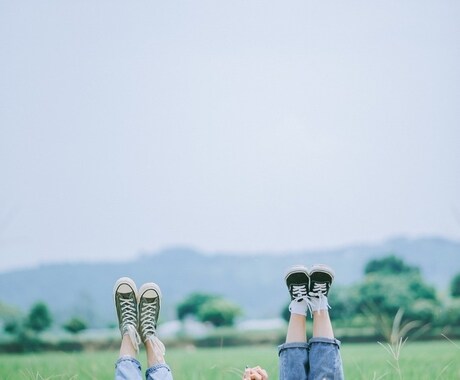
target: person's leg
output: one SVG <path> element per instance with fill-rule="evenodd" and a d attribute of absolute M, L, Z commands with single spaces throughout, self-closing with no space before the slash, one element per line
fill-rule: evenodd
<path fill-rule="evenodd" d="M 288 323 L 288 327 L 286 335 L 286 339 L 285 343 L 302 342 L 307 342 L 306 329 L 306 315 L 298 314 L 291 312 L 290 318 Z"/>
<path fill-rule="evenodd" d="M 307 268 L 300 266 L 295 266 L 290 269 L 285 278 L 286 282 L 291 298 L 289 309 L 291 311 L 285 343 L 279 346 L 279 380 L 307 380 L 308 348 L 306 333 L 306 317 L 308 304 L 306 299 L 310 281 Z"/>
<path fill-rule="evenodd" d="M 142 285 L 139 291 L 139 330 L 146 349 L 148 368 L 146 372 L 146 376 L 147 380 L 173 380 L 171 369 L 166 363 L 164 358 L 165 352 L 165 346 L 156 335 L 156 330 L 161 304 L 161 291 L 158 285 L 153 283 L 147 283 Z"/>
<path fill-rule="evenodd" d="M 334 277 L 334 272 L 329 268 L 323 265 L 314 265 L 310 272 L 310 289 L 309 293 L 313 323 L 313 336 L 310 340 L 309 345 L 309 380 L 340 380 L 344 379 L 341 356 L 340 355 L 340 342 L 335 338 L 328 310 L 329 306 L 327 296 Z"/>
<path fill-rule="evenodd" d="M 132 380 L 141 379 L 141 366 L 136 357 L 140 340 L 139 334 L 137 332 L 137 323 L 138 319 L 137 304 L 137 290 L 134 281 L 126 277 L 118 279 L 114 287 L 114 298 L 122 341 L 120 347 L 119 358 L 116 363 L 115 370 L 115 380 Z"/>
<path fill-rule="evenodd" d="M 123 335 L 121 344 L 119 352 L 119 357 L 123 357 L 128 356 L 135 358 L 136 358 L 137 354 L 137 350 L 136 349 L 133 345 L 131 337 L 127 334 L 126 334 L 124 335 Z"/>

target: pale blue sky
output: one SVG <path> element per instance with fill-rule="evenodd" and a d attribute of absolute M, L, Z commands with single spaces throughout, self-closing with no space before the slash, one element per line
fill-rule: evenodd
<path fill-rule="evenodd" d="M 189 245 L 205 251 L 270 251 L 333 247 L 358 242 L 374 242 L 396 235 L 418 236 L 439 235 L 460 240 L 460 23 L 459 1 L 175 1 L 1 1 L 0 8 L 0 270 L 51 261 L 129 259 L 146 250 L 157 250 L 174 245 Z"/>

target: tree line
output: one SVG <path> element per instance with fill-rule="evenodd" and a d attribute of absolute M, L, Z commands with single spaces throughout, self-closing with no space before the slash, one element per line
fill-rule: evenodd
<path fill-rule="evenodd" d="M 340 323 L 359 326 L 371 324 L 380 334 L 389 340 L 393 340 L 396 327 L 406 333 L 412 331 L 421 335 L 437 329 L 447 334 L 454 330 L 458 333 L 460 325 L 460 273 L 456 274 L 450 281 L 450 288 L 447 293 L 440 293 L 436 287 L 425 282 L 419 268 L 408 264 L 393 254 L 382 258 L 369 261 L 365 267 L 363 280 L 359 283 L 348 287 L 343 287 L 331 291 L 331 316 Z M 396 321 L 399 326 L 394 326 Z"/>
<path fill-rule="evenodd" d="M 448 294 L 440 294 L 435 287 L 425 282 L 419 268 L 406 263 L 394 254 L 369 261 L 365 267 L 363 281 L 348 287 L 334 285 L 330 293 L 329 300 L 332 307 L 330 311 L 333 321 L 340 325 L 362 327 L 371 325 L 382 335 L 390 339 L 394 331 L 395 316 L 397 318 L 398 328 L 406 333 L 411 330 L 426 331 L 436 327 L 447 329 L 460 327 L 460 272 L 452 278 Z M 242 307 L 218 295 L 202 292 L 196 292 L 190 294 L 176 306 L 176 313 L 179 320 L 183 321 L 188 317 L 216 327 L 232 326 L 243 313 Z M 41 333 L 53 326 L 53 317 L 47 305 L 41 301 L 33 305 L 25 316 L 18 315 L 12 308 L 0 302 L 0 320 L 2 320 L 4 332 L 20 341 L 30 342 L 37 339 Z M 61 326 L 66 331 L 72 334 L 78 334 L 88 328 L 88 322 L 79 316 L 74 316 Z M 286 303 L 279 315 L 288 321 L 289 312 Z"/>

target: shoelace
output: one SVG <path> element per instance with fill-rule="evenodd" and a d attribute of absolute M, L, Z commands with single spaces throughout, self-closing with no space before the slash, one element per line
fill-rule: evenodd
<path fill-rule="evenodd" d="M 303 299 L 307 297 L 307 289 L 305 285 L 292 285 L 292 295 L 295 300 L 298 300 Z"/>
<path fill-rule="evenodd" d="M 310 292 L 309 293 L 310 296 L 315 296 L 320 297 L 325 295 L 327 291 L 327 284 L 325 283 L 315 283 L 312 291 Z"/>
<path fill-rule="evenodd" d="M 156 335 L 156 327 L 157 303 L 153 302 L 154 303 L 146 303 L 144 304 L 140 313 L 141 317 L 140 325 L 142 334 L 144 339 L 151 342 L 154 350 L 158 353 L 161 353 L 164 357 L 165 353 L 165 347 L 163 343 L 159 339 Z"/>
<path fill-rule="evenodd" d="M 134 304 L 133 306 L 133 301 L 134 300 L 121 298 L 120 300 L 120 304 L 122 319 L 122 330 L 123 330 L 129 325 L 137 326 L 136 325 L 136 309 Z"/>
<path fill-rule="evenodd" d="M 133 306 L 133 300 L 129 299 L 125 299 L 121 298 L 120 301 L 120 305 L 122 318 L 121 329 L 123 334 L 127 333 L 133 345 L 138 352 L 138 348 L 141 342 L 141 340 L 136 328 L 136 323 L 137 319 L 136 316 L 136 309 L 134 304 Z"/>
<path fill-rule="evenodd" d="M 292 285 L 292 291 L 293 301 L 295 301 L 299 302 L 303 300 L 306 302 L 307 309 L 312 313 L 312 304 L 308 296 L 307 286 L 303 285 Z"/>
<path fill-rule="evenodd" d="M 164 345 L 156 335 L 150 335 L 147 340 L 151 342 L 153 346 L 154 351 L 158 357 L 161 354 L 163 357 L 165 354 L 165 347 Z"/>
<path fill-rule="evenodd" d="M 142 309 L 140 312 L 141 319 L 140 321 L 141 331 L 144 337 L 148 337 L 150 335 L 155 334 L 156 330 L 156 324 L 157 304 L 154 302 L 150 303 L 144 303 Z"/>
<path fill-rule="evenodd" d="M 130 324 L 126 327 L 126 331 L 130 339 L 133 346 L 136 350 L 136 352 L 139 352 L 139 345 L 141 344 L 141 340 L 139 334 L 137 330 L 134 326 Z"/>
<path fill-rule="evenodd" d="M 316 311 L 327 310 L 325 309 L 331 308 L 329 304 L 326 296 L 327 290 L 327 283 L 315 283 L 312 290 L 308 293 L 310 297 L 310 305 L 311 303 L 310 310 L 311 312 Z"/>

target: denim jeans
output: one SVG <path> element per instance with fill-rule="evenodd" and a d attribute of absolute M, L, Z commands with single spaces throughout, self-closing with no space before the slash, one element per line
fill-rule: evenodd
<path fill-rule="evenodd" d="M 138 380 L 142 379 L 141 369 L 141 365 L 139 361 L 129 356 L 123 356 L 116 362 L 115 371 L 115 380 Z M 164 364 L 157 364 L 147 369 L 145 376 L 147 380 L 173 380 L 172 373 L 168 365 Z"/>
<path fill-rule="evenodd" d="M 309 342 L 289 343 L 284 344 L 278 347 L 279 351 L 279 380 L 343 380 L 344 377 L 340 352 L 340 341 L 335 339 L 323 338 L 312 338 Z"/>

